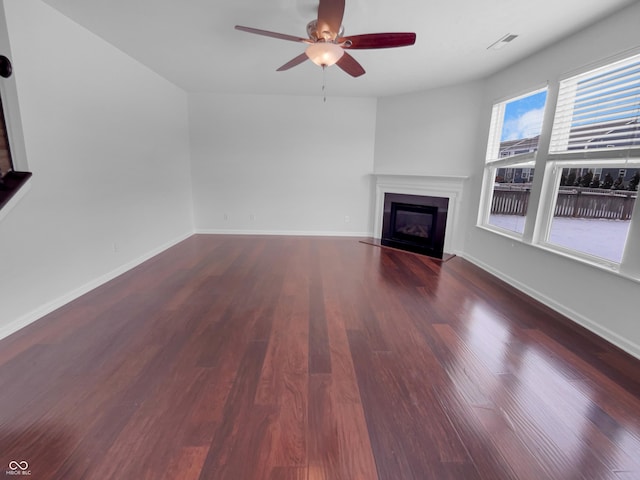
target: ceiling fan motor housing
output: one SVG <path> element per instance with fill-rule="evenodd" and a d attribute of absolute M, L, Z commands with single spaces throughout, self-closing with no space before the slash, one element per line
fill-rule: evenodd
<path fill-rule="evenodd" d="M 332 38 L 331 32 L 318 32 L 318 23 L 316 18 L 307 24 L 307 33 L 310 39 L 315 42 L 322 41 L 329 42 L 327 41 L 333 42 L 344 35 L 344 26 L 341 25 L 339 30 L 336 36 Z"/>

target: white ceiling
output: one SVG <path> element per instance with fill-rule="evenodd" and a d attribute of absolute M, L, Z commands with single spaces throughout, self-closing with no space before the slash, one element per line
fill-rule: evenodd
<path fill-rule="evenodd" d="M 305 45 L 241 32 L 233 28 L 237 24 L 304 37 L 308 21 L 316 18 L 318 0 L 42 0 L 187 91 L 194 92 L 264 93 L 319 95 L 323 81 L 322 69 L 308 61 L 288 71 L 276 73 L 277 68 L 304 51 Z M 331 95 L 384 96 L 420 90 L 485 77 L 638 0 L 453 0 L 434 2 L 419 0 L 346 0 L 344 20 L 345 36 L 366 33 L 412 31 L 417 33 L 416 45 L 409 47 L 379 50 L 354 50 L 350 52 L 368 72 L 360 78 L 352 78 L 335 66 L 326 70 L 326 92 Z M 518 38 L 501 50 L 487 50 L 488 46 L 508 33 L 519 34 Z"/>

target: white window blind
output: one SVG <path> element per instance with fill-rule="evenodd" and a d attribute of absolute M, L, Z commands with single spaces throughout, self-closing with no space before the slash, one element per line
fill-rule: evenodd
<path fill-rule="evenodd" d="M 565 153 L 575 151 L 613 149 L 640 147 L 640 54 L 632 57 L 568 79 L 561 82 L 550 146 L 550 153 Z"/>
<path fill-rule="evenodd" d="M 499 154 L 500 148 L 500 138 L 502 133 L 505 110 L 505 103 L 498 103 L 493 106 L 487 149 L 486 158 L 487 162 L 500 158 Z"/>

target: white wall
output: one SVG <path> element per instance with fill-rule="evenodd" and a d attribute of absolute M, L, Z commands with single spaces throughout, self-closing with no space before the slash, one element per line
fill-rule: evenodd
<path fill-rule="evenodd" d="M 376 131 L 375 152 L 375 169 L 378 173 L 468 176 L 474 171 L 477 158 L 476 141 L 479 125 L 482 100 L 482 85 L 479 81 L 460 85 L 435 89 L 423 92 L 379 99 Z"/>
<path fill-rule="evenodd" d="M 640 283 L 598 269 L 475 227 L 480 194 L 481 178 L 492 104 L 497 100 L 536 88 L 548 81 L 557 82 L 559 76 L 640 46 L 640 2 L 565 40 L 489 78 L 486 83 L 486 94 L 484 99 L 482 129 L 476 146 L 475 181 L 471 183 L 465 244 L 466 256 L 511 283 L 620 346 L 640 358 L 640 329 L 638 303 Z"/>
<path fill-rule="evenodd" d="M 184 92 L 38 0 L 5 0 L 5 10 L 29 167 L 33 174 L 31 189 L 0 223 L 0 290 L 1 294 L 0 337 L 5 335 L 160 249 L 193 232 L 191 205 L 187 97 Z"/>
<path fill-rule="evenodd" d="M 195 222 L 197 231 L 210 232 L 327 234 L 371 235 L 372 179 L 376 108 L 376 99 L 329 97 L 325 104 L 321 97 L 252 95 L 190 94 L 189 99 Z"/>

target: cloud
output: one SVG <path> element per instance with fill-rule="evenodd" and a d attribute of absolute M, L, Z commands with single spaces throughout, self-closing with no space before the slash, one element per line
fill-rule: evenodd
<path fill-rule="evenodd" d="M 513 140 L 533 137 L 540 134 L 543 119 L 544 107 L 541 108 L 530 110 L 517 117 L 505 119 L 503 126 L 501 141 Z"/>

